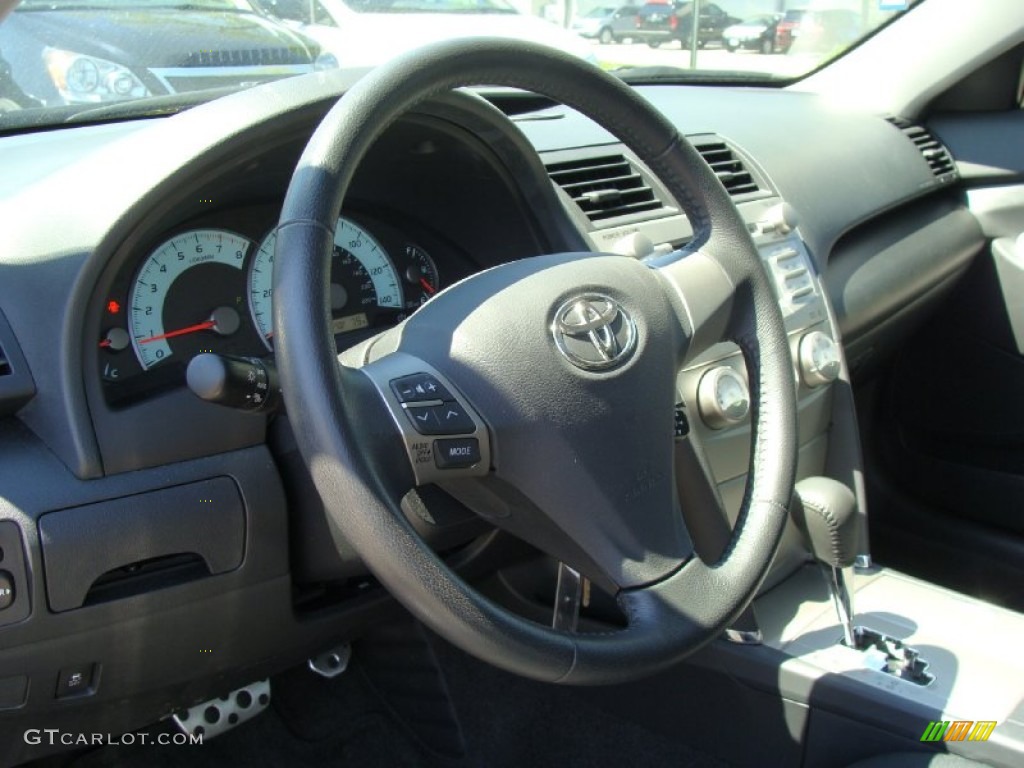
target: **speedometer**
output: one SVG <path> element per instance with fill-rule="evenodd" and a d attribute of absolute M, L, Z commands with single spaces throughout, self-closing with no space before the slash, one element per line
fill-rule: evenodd
<path fill-rule="evenodd" d="M 389 254 L 365 229 L 351 220 L 343 217 L 338 219 L 334 240 L 335 245 L 331 268 L 330 293 L 334 332 L 338 333 L 374 325 L 379 320 L 394 321 L 394 314 L 404 309 L 402 287 Z M 260 334 L 269 345 L 273 332 L 273 269 L 277 232 L 271 232 L 257 248 L 250 270 L 249 282 L 250 306 L 254 322 Z"/>

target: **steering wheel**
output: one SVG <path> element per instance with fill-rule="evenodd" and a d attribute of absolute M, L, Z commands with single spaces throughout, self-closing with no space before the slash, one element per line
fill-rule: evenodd
<path fill-rule="evenodd" d="M 560 51 L 512 40 L 480 39 L 438 43 L 378 67 L 349 90 L 323 119 L 301 156 L 287 193 L 278 229 L 274 283 L 275 349 L 284 399 L 299 444 L 334 531 L 351 545 L 382 584 L 421 621 L 462 649 L 515 674 L 560 683 L 599 684 L 638 678 L 673 664 L 719 634 L 746 607 L 764 577 L 780 540 L 793 488 L 796 458 L 796 412 L 791 358 L 780 310 L 744 221 L 714 173 L 670 123 L 624 83 Z M 360 160 L 381 133 L 415 105 L 455 88 L 476 85 L 510 86 L 546 95 L 585 114 L 621 139 L 656 174 L 685 209 L 696 235 L 688 246 L 655 266 L 617 255 L 566 253 L 525 259 L 487 270 L 442 291 L 397 328 L 338 359 L 330 326 L 329 267 L 338 212 Z M 411 486 L 434 481 L 478 502 L 494 524 L 524 538 L 614 595 L 626 619 L 625 628 L 603 632 L 573 632 L 572 616 L 546 627 L 518 616 L 467 585 L 415 532 L 400 506 Z M 717 563 L 704 563 L 696 556 L 680 510 L 673 473 L 676 378 L 681 366 L 712 344 L 729 339 L 743 351 L 752 392 L 752 455 L 744 501 L 730 541 Z"/>

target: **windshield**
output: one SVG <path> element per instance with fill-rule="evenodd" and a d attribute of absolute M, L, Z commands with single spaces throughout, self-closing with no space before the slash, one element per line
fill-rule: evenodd
<path fill-rule="evenodd" d="M 360 13 L 428 13 L 504 13 L 513 14 L 517 12 L 513 6 L 503 0 L 349 0 L 348 7 Z"/>
<path fill-rule="evenodd" d="M 16 0 L 13 11 L 0 21 L 0 130 L 13 125 L 46 125 L 110 115 L 160 114 L 230 90 L 324 70 L 373 67 L 396 55 L 440 39 L 478 35 L 503 36 L 552 45 L 630 80 L 707 81 L 773 84 L 798 78 L 838 56 L 915 5 L 917 0 L 734 0 L 671 3 L 666 0 L 613 7 L 588 0 L 179 0 Z M 12 2 L 0 0 L 0 18 Z"/>
<path fill-rule="evenodd" d="M 134 0 L 130 3 L 119 2 L 119 0 L 23 0 L 17 6 L 16 11 L 44 11 L 97 10 L 115 11 L 130 8 L 135 9 L 162 8 L 221 11 L 242 10 L 252 11 L 253 7 L 245 0 L 193 0 L 178 2 L 171 0 Z"/>

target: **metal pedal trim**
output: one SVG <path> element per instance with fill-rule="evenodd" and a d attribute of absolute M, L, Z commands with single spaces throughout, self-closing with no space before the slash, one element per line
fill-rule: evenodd
<path fill-rule="evenodd" d="M 346 670 L 351 657 L 351 645 L 343 644 L 334 647 L 308 660 L 309 669 L 322 677 L 330 679 L 338 676 Z"/>
<path fill-rule="evenodd" d="M 270 703 L 271 691 L 269 679 L 265 679 L 240 688 L 227 695 L 197 705 L 173 715 L 172 719 L 180 730 L 191 735 L 201 735 L 204 741 L 213 738 L 262 713 Z"/>

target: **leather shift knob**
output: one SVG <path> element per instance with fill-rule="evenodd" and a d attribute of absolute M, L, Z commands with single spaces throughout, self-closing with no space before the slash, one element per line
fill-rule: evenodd
<path fill-rule="evenodd" d="M 812 477 L 800 481 L 796 486 L 791 511 L 794 521 L 802 532 L 813 556 L 818 560 L 834 568 L 844 568 L 853 565 L 857 554 L 859 529 L 856 498 L 847 486 L 833 479 L 822 477 Z"/>

